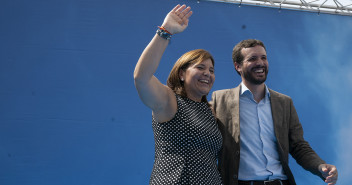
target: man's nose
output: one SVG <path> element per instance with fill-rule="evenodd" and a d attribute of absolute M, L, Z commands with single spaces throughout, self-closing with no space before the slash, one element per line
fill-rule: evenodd
<path fill-rule="evenodd" d="M 262 59 L 258 59 L 256 65 L 263 66 L 265 66 L 266 61 Z"/>

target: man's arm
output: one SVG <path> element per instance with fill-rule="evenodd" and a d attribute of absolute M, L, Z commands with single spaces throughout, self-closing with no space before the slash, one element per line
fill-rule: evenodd
<path fill-rule="evenodd" d="M 338 175 L 336 167 L 334 165 L 326 164 L 311 147 L 308 142 L 304 140 L 303 135 L 303 129 L 301 124 L 299 121 L 297 113 L 292 101 L 290 98 L 290 118 L 289 133 L 290 153 L 297 163 L 307 170 L 321 177 L 328 185 L 332 185 L 336 184 L 337 179 Z"/>

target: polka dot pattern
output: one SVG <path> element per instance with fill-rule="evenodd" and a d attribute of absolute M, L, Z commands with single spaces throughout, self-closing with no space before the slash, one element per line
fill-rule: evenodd
<path fill-rule="evenodd" d="M 220 175 L 217 169 L 217 156 L 222 144 L 222 137 L 218 128 L 211 110 L 205 102 L 196 102 L 186 98 L 176 95 L 178 110 L 174 118 L 167 122 L 157 123 L 153 117 L 152 125 L 154 133 L 155 145 L 155 158 L 150 184 L 156 184 L 160 185 L 171 184 L 199 184 L 216 185 L 221 184 L 221 180 Z"/>

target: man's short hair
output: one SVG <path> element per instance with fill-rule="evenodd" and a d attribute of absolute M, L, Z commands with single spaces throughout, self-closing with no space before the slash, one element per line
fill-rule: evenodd
<path fill-rule="evenodd" d="M 258 45 L 263 47 L 266 51 L 266 49 L 263 42 L 259 40 L 253 39 L 246 39 L 248 40 L 243 40 L 236 45 L 233 49 L 232 56 L 234 66 L 236 62 L 237 63 L 240 65 L 242 65 L 244 57 L 241 52 L 243 48 L 248 48 L 258 46 Z M 241 74 L 236 70 L 239 75 Z"/>

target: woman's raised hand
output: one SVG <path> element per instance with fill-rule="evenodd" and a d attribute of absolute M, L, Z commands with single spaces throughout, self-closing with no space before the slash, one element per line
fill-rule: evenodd
<path fill-rule="evenodd" d="M 192 14 L 191 7 L 186 7 L 186 5 L 177 5 L 167 14 L 162 25 L 166 30 L 172 34 L 176 34 L 181 32 L 185 30 L 187 28 L 189 20 L 189 18 Z"/>

